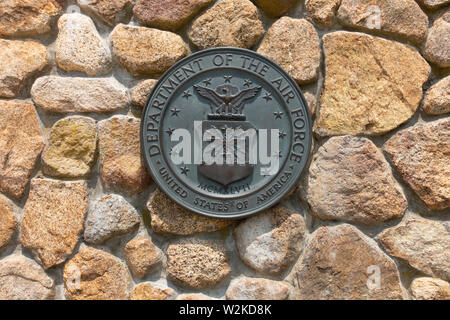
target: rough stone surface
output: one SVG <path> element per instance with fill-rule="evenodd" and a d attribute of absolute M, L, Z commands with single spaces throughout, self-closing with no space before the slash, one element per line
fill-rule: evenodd
<path fill-rule="evenodd" d="M 288 279 L 294 286 L 294 299 L 301 299 L 340 300 L 355 299 L 369 300 L 402 299 L 402 291 L 398 271 L 392 259 L 382 252 L 375 242 L 354 227 L 346 224 L 329 227 L 321 227 L 314 232 L 300 260 L 294 268 Z M 376 277 L 379 270 L 381 278 Z"/>
<path fill-rule="evenodd" d="M 141 156 L 140 143 L 140 120 L 136 118 L 122 115 L 118 115 L 109 119 L 98 122 L 99 141 L 101 168 L 101 174 L 104 186 L 109 190 L 114 190 L 121 191 L 130 195 L 142 192 L 150 184 L 150 179 Z"/>
<path fill-rule="evenodd" d="M 443 222 L 421 219 L 411 219 L 404 224 L 388 229 L 379 235 L 380 240 L 383 246 L 390 255 L 406 260 L 413 267 L 431 276 L 441 278 L 448 281 L 450 280 L 450 227 L 448 222 Z"/>
<path fill-rule="evenodd" d="M 383 155 L 369 139 L 361 137 L 344 136 L 330 138 L 318 151 L 315 156 L 309 170 L 307 199 L 315 215 L 322 219 L 340 220 L 371 225 L 378 224 L 388 220 L 402 217 L 407 205 L 406 199 L 399 185 L 394 179 L 389 165 Z"/>
<path fill-rule="evenodd" d="M 25 101 L 13 100 L 6 101 L 0 99 L 0 164 L 0 191 L 16 198 L 20 198 L 23 194 L 27 185 L 37 158 L 41 152 L 44 145 L 38 120 L 38 116 L 33 105 Z"/>
<path fill-rule="evenodd" d="M 423 109 L 427 114 L 436 115 L 444 114 L 450 112 L 450 76 L 447 77 L 438 82 L 429 89 L 426 94 L 423 105 Z"/>
<path fill-rule="evenodd" d="M 257 8 L 248 0 L 226 0 L 219 3 L 195 20 L 189 33 L 189 37 L 192 43 L 200 49 L 204 49 L 212 47 L 230 46 L 234 47 L 251 48 L 258 42 L 264 33 L 263 25 Z"/>
<path fill-rule="evenodd" d="M 83 181 L 60 181 L 47 179 L 35 178 L 31 180 L 30 194 L 24 208 L 24 214 L 22 219 L 21 234 L 21 242 L 23 246 L 31 250 L 39 256 L 41 262 L 46 269 L 50 268 L 63 262 L 72 254 L 83 230 L 83 225 L 88 205 L 87 184 Z"/>
<path fill-rule="evenodd" d="M 125 265 L 116 257 L 104 251 L 89 247 L 83 247 L 65 266 L 63 276 L 65 291 L 65 298 L 72 300 L 124 300 L 129 298 L 131 286 L 131 277 Z M 79 277 L 80 281 L 77 281 Z"/>
<path fill-rule="evenodd" d="M 25 85 L 30 79 L 47 66 L 47 51 L 45 47 L 39 43 L 34 41 L 17 41 L 0 39 L 0 61 L 3 61 L 0 65 L 0 97 L 9 98 L 13 98 L 20 95 Z"/>
<path fill-rule="evenodd" d="M 56 57 L 56 62 L 59 68 L 68 71 L 76 71 L 83 72 L 91 76 L 102 75 L 106 74 L 111 70 L 112 64 L 112 59 L 110 49 L 102 40 L 92 20 L 87 16 L 77 13 L 63 15 L 58 21 L 58 27 L 59 31 L 55 49 Z"/>
<path fill-rule="evenodd" d="M 179 60 L 190 54 L 190 51 L 188 46 L 179 35 L 166 31 L 141 27 L 127 26 L 120 23 L 112 32 L 110 37 L 114 54 L 117 60 L 133 75 L 146 74 L 159 74 L 164 72 Z"/>
<path fill-rule="evenodd" d="M 315 132 L 322 136 L 330 135 L 355 134 L 379 135 L 394 129 L 411 118 L 417 109 L 422 98 L 422 85 L 427 81 L 431 68 L 416 50 L 399 43 L 363 34 L 339 31 L 323 36 L 326 61 L 326 72 L 325 87 L 321 97 L 320 106 L 320 114 L 315 126 Z"/>
<path fill-rule="evenodd" d="M 385 143 L 384 148 L 385 152 L 392 158 L 392 162 L 403 178 L 425 203 L 429 208 L 439 210 L 450 208 L 450 163 L 449 159 L 450 149 L 450 118 L 446 118 L 428 123 L 420 123 L 399 132 L 392 137 Z"/>
<path fill-rule="evenodd" d="M 138 83 L 135 87 L 130 90 L 131 102 L 133 105 L 142 108 L 144 108 L 146 104 L 151 92 L 153 88 L 156 84 L 158 80 L 150 79 L 149 80 L 145 80 Z"/>
<path fill-rule="evenodd" d="M 31 90 L 31 95 L 33 100 L 38 107 L 44 110 L 53 112 L 66 113 L 110 112 L 126 108 L 128 103 L 127 89 L 114 78 L 89 78 L 71 77 L 45 76 L 36 80 Z"/>
<path fill-rule="evenodd" d="M 134 277 L 139 278 L 143 278 L 147 275 L 152 271 L 156 270 L 157 267 L 161 265 L 163 254 L 161 250 L 153 244 L 151 238 L 138 237 L 128 242 L 124 248 L 125 259 Z"/>
<path fill-rule="evenodd" d="M 101 244 L 114 237 L 134 232 L 140 223 L 140 219 L 139 215 L 133 206 L 126 201 L 123 197 L 119 195 L 111 194 L 104 197 L 94 203 L 89 210 L 85 224 L 84 239 L 86 242 L 94 244 Z"/>
<path fill-rule="evenodd" d="M 240 277 L 232 281 L 226 292 L 226 296 L 227 300 L 287 300 L 290 294 L 290 288 L 286 283 L 267 279 L 257 278 Z"/>
<path fill-rule="evenodd" d="M 342 0 L 337 15 L 339 22 L 343 25 L 370 32 L 395 36 L 408 40 L 416 44 L 422 43 L 426 38 L 428 30 L 428 17 L 414 0 L 392 0 L 388 1 L 382 0 Z"/>
<path fill-rule="evenodd" d="M 84 10 L 93 15 L 99 18 L 104 22 L 110 26 L 113 26 L 118 23 L 127 20 L 131 10 L 133 0 L 77 0 L 78 5 Z"/>
<path fill-rule="evenodd" d="M 424 51 L 423 53 L 425 58 L 432 63 L 442 68 L 446 68 L 450 67 L 450 41 L 448 41 L 450 34 L 450 11 L 448 11 L 440 18 L 435 21 L 433 25 L 429 31 L 427 40 L 425 44 Z"/>
<path fill-rule="evenodd" d="M 292 76 L 297 83 L 302 84 L 308 83 L 317 79 L 319 69 L 321 54 L 319 37 L 313 25 L 304 19 L 295 19 L 288 17 L 283 17 L 273 24 L 266 34 L 257 52 L 264 55 L 276 62 L 286 71 Z"/>
<path fill-rule="evenodd" d="M 414 279 L 410 286 L 411 295 L 414 300 L 450 300 L 450 287 L 449 283 L 440 279 L 423 277 Z"/>
<path fill-rule="evenodd" d="M 258 215 L 250 218 L 241 223 L 235 228 L 234 233 L 236 244 L 241 260 L 250 267 L 261 273 L 273 275 L 279 275 L 283 272 L 295 262 L 299 255 L 303 246 L 304 234 L 306 230 L 305 224 L 302 215 L 291 209 L 281 206 L 277 206 Z"/>
<path fill-rule="evenodd" d="M 133 10 L 136 17 L 140 24 L 151 27 L 159 28 L 174 31 L 178 29 L 189 21 L 201 10 L 213 3 L 215 0 L 187 0 L 183 1 L 173 0 L 138 0 Z"/>
<path fill-rule="evenodd" d="M 151 227 L 154 232 L 177 235 L 189 235 L 202 232 L 214 232 L 224 228 L 232 224 L 235 221 L 222 219 L 216 219 L 207 217 L 192 213 L 191 211 L 185 209 L 177 204 L 158 188 L 150 197 L 147 206 L 151 216 Z"/>
<path fill-rule="evenodd" d="M 307 0 L 305 3 L 305 7 L 308 13 L 316 23 L 320 24 L 326 27 L 330 27 L 333 23 L 335 18 L 336 12 L 342 0 Z"/>
<path fill-rule="evenodd" d="M 47 144 L 42 155 L 42 169 L 45 174 L 51 176 L 72 178 L 85 177 L 89 175 L 94 162 L 97 140 L 96 124 L 94 119 L 78 116 L 73 116 L 62 119 L 55 123 L 50 132 Z"/>
<path fill-rule="evenodd" d="M 46 300 L 53 299 L 54 295 L 54 286 L 53 281 L 36 262 L 21 255 L 12 255 L 0 260 L 0 300 Z"/>
<path fill-rule="evenodd" d="M 56 17 L 61 13 L 62 9 L 59 3 L 54 0 L 2 0 L 0 3 L 0 35 L 10 37 L 27 37 L 46 33 L 51 30 L 52 24 Z"/>
<path fill-rule="evenodd" d="M 177 296 L 175 300 L 212 300 L 211 297 L 208 296 L 200 293 L 199 294 L 193 293 L 191 294 L 181 294 Z"/>
<path fill-rule="evenodd" d="M 309 109 L 310 113 L 312 116 L 315 115 L 316 110 L 317 106 L 317 101 L 316 96 L 308 92 L 305 92 L 303 93 Z"/>
<path fill-rule="evenodd" d="M 18 223 L 13 211 L 13 207 L 11 202 L 7 198 L 0 194 L 0 249 L 10 242 L 12 238 L 18 227 Z"/>
<path fill-rule="evenodd" d="M 198 289 L 215 286 L 227 277 L 230 272 L 230 267 L 228 264 L 228 254 L 226 251 L 225 244 L 221 241 L 205 240 L 193 238 L 179 240 L 169 245 L 167 252 L 168 261 L 167 272 L 169 279 L 181 286 Z"/>
<path fill-rule="evenodd" d="M 176 293 L 172 288 L 167 288 L 163 289 L 148 282 L 144 282 L 137 285 L 134 290 L 131 296 L 131 300 L 170 300 L 175 299 Z"/>
<path fill-rule="evenodd" d="M 416 0 L 417 2 L 422 4 L 426 7 L 433 9 L 434 9 L 438 8 L 447 4 L 450 4 L 450 0 Z"/>
<path fill-rule="evenodd" d="M 268 15 L 274 17 L 278 17 L 286 13 L 292 8 L 300 1 L 298 0 L 254 0 L 255 3 Z"/>

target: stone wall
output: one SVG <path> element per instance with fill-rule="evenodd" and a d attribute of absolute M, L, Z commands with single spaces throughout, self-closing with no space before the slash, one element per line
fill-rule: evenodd
<path fill-rule="evenodd" d="M 1 0 L 0 9 L 0 299 L 224 299 L 449 299 L 450 261 L 450 13 L 448 0 L 276 0 L 187 0 Z M 299 83 L 308 101 L 314 121 L 315 144 L 310 163 L 295 192 L 276 207 L 243 221 L 226 221 L 200 217 L 175 205 L 153 185 L 140 157 L 139 120 L 146 97 L 157 78 L 175 62 L 197 50 L 217 46 L 249 47 L 277 61 Z"/>

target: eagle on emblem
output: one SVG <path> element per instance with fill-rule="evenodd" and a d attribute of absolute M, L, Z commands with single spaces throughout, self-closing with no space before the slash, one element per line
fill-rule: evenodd
<path fill-rule="evenodd" d="M 259 86 L 243 90 L 239 92 L 238 88 L 232 85 L 228 84 L 218 86 L 215 90 L 202 86 L 194 85 L 196 92 L 201 96 L 207 99 L 211 102 L 211 108 L 213 113 L 220 114 L 242 114 L 246 101 L 250 99 L 255 97 L 259 92 L 262 88 Z"/>

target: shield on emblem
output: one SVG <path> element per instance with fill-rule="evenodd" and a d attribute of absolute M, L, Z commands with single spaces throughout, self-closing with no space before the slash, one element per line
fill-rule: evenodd
<path fill-rule="evenodd" d="M 233 137 L 233 141 L 227 141 L 226 134 L 227 129 L 241 130 L 246 131 L 249 129 L 255 129 L 253 125 L 249 122 L 245 121 L 238 121 L 234 120 L 228 121 L 224 120 L 223 117 L 216 117 L 220 120 L 207 120 L 202 122 L 203 133 L 210 129 L 217 129 L 221 131 L 224 138 L 224 151 L 223 155 L 224 159 L 223 164 L 214 164 L 210 165 L 204 164 L 198 166 L 198 172 L 205 177 L 211 180 L 219 183 L 225 186 L 246 178 L 253 174 L 254 166 L 248 162 L 248 158 L 250 147 L 250 142 L 248 138 L 245 138 L 245 150 L 238 150 L 237 146 L 238 144 L 238 137 Z M 234 154 L 233 155 L 234 163 L 232 164 L 226 162 L 227 155 L 227 151 L 230 152 L 227 148 L 226 143 L 233 145 Z M 244 156 L 245 158 L 245 164 L 240 164 L 237 162 L 238 152 L 245 152 Z M 210 115 L 209 119 L 215 118 Z M 242 117 L 243 120 L 246 118 Z"/>

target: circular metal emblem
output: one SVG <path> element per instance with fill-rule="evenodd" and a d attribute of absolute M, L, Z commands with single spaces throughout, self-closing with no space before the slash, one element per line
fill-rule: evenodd
<path fill-rule="evenodd" d="M 294 80 L 274 62 L 251 51 L 234 48 L 218 48 L 198 52 L 179 62 L 164 74 L 152 91 L 142 117 L 141 140 L 142 151 L 149 170 L 154 180 L 166 194 L 183 207 L 200 214 L 212 217 L 229 218 L 243 217 L 258 212 L 275 204 L 294 187 L 308 159 L 312 141 L 311 122 L 308 109 L 303 96 Z"/>

